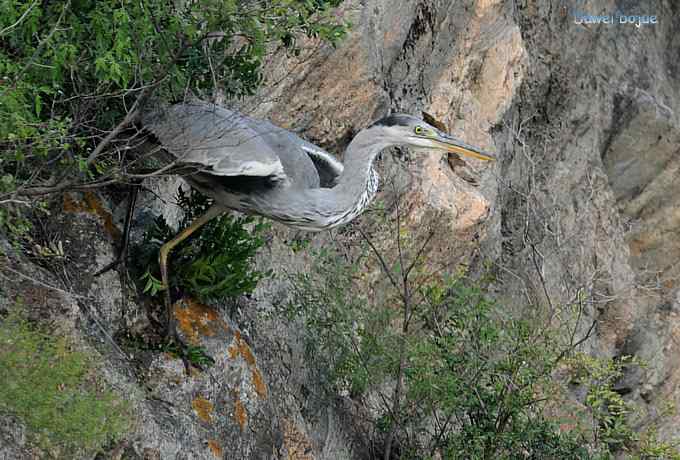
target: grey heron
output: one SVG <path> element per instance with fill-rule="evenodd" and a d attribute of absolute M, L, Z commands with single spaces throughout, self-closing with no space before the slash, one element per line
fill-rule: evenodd
<path fill-rule="evenodd" d="M 361 214 L 375 196 L 378 188 L 378 176 L 373 167 L 374 158 L 385 148 L 400 145 L 441 150 L 492 161 L 492 156 L 447 134 L 421 119 L 405 114 L 389 115 L 357 133 L 345 151 L 342 163 L 326 151 L 289 131 L 262 120 L 257 120 L 209 103 L 192 102 L 179 104 L 147 113 L 142 119 L 143 124 L 180 164 L 195 165 L 195 172 L 184 177 L 192 187 L 214 199 L 214 204 L 201 216 L 160 249 L 159 259 L 169 323 L 171 313 L 167 266 L 170 251 L 207 222 L 228 210 L 261 215 L 289 226 L 311 231 L 320 231 L 346 224 Z"/>

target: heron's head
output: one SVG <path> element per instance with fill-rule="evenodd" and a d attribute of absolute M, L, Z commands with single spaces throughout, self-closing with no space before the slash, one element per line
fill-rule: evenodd
<path fill-rule="evenodd" d="M 416 117 L 404 114 L 392 114 L 376 122 L 371 129 L 375 136 L 379 136 L 389 143 L 397 145 L 406 145 L 418 148 L 427 148 L 447 151 L 488 161 L 495 160 L 493 156 L 444 132 Z"/>

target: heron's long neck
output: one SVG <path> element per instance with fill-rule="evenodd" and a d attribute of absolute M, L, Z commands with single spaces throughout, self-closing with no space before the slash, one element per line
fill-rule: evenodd
<path fill-rule="evenodd" d="M 261 200 L 251 208 L 261 214 L 266 215 L 292 226 L 314 231 L 332 228 L 347 223 L 360 214 L 371 201 L 377 188 L 377 178 L 372 169 L 373 160 L 381 150 L 392 145 L 386 142 L 377 142 L 369 129 L 361 132 L 352 140 L 344 155 L 344 170 L 336 186 L 331 189 L 321 188 L 294 190 L 284 194 L 269 194 L 253 197 L 249 200 Z"/>
<path fill-rule="evenodd" d="M 376 141 L 370 130 L 364 130 L 357 134 L 347 148 L 343 158 L 344 170 L 338 181 L 338 183 L 332 190 L 339 206 L 348 210 L 355 210 L 358 214 L 368 205 L 377 187 L 377 177 L 372 169 L 373 161 L 380 152 L 392 144 L 382 141 Z"/>
<path fill-rule="evenodd" d="M 338 185 L 332 189 L 340 193 L 345 197 L 353 200 L 357 199 L 366 190 L 367 185 L 371 178 L 372 165 L 375 158 L 380 152 L 391 145 L 387 142 L 381 141 L 376 141 L 369 130 L 363 130 L 356 135 L 346 150 L 343 160 L 344 170 L 338 181 Z"/>

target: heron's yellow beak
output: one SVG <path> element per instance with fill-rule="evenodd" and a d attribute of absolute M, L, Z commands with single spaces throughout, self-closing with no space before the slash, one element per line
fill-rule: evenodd
<path fill-rule="evenodd" d="M 457 139 L 442 133 L 439 133 L 437 137 L 430 139 L 436 147 L 454 153 L 471 157 L 486 161 L 495 161 L 495 157 L 471 145 L 465 143 Z"/>

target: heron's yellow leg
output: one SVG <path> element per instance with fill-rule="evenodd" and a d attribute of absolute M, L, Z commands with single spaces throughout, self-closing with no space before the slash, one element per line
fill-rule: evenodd
<path fill-rule="evenodd" d="M 163 245 L 160 250 L 159 257 L 159 262 L 163 286 L 165 290 L 165 301 L 167 313 L 166 333 L 170 333 L 170 328 L 172 321 L 171 300 L 167 266 L 168 258 L 170 252 L 173 248 L 193 234 L 197 230 L 214 218 L 224 213 L 225 209 L 217 205 L 213 205 L 202 215 L 193 221 L 190 226 L 181 231 L 177 236 Z"/>

